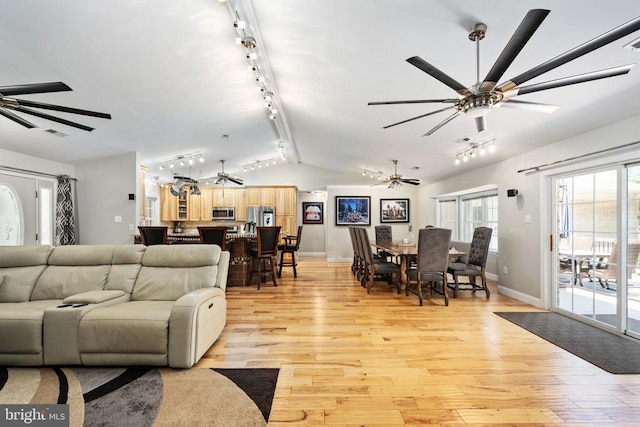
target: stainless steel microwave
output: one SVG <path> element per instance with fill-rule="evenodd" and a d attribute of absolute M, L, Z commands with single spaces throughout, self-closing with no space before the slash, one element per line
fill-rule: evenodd
<path fill-rule="evenodd" d="M 214 207 L 212 210 L 212 220 L 235 220 L 235 207 Z"/>

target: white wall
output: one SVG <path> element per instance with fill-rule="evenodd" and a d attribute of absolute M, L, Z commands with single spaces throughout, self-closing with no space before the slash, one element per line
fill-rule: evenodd
<path fill-rule="evenodd" d="M 533 151 L 478 170 L 467 172 L 462 168 L 456 177 L 421 187 L 419 193 L 420 203 L 428 208 L 421 212 L 421 221 L 435 222 L 436 215 L 435 202 L 432 198 L 444 194 L 488 184 L 497 184 L 499 194 L 499 253 L 498 266 L 500 289 L 504 292 L 528 302 L 540 304 L 541 290 L 548 278 L 541 273 L 542 260 L 549 255 L 548 231 L 547 220 L 551 209 L 542 197 L 546 182 L 542 173 L 527 174 L 516 171 L 629 143 L 640 141 L 640 128 L 637 124 L 640 117 L 634 117 Z M 607 161 L 605 154 L 570 163 L 575 168 L 589 160 Z M 640 158 L 640 145 L 635 149 L 627 151 L 630 160 Z M 520 194 L 517 198 L 507 198 L 506 189 L 517 188 Z M 524 223 L 525 215 L 531 215 L 532 223 Z M 504 266 L 508 267 L 508 275 L 503 274 Z"/>
<path fill-rule="evenodd" d="M 339 185 L 337 186 L 328 186 L 327 202 L 325 208 L 325 222 L 327 226 L 327 259 L 331 262 L 345 262 L 353 260 L 353 251 L 347 226 L 335 226 L 336 205 L 335 200 L 336 196 L 371 196 L 371 226 L 367 228 L 370 240 L 375 240 L 374 226 L 380 224 L 380 199 L 389 198 L 409 198 L 409 221 L 417 220 L 419 207 L 418 192 L 417 187 L 406 185 L 394 190 L 389 189 L 384 185 L 372 187 L 368 185 Z M 392 224 L 392 234 L 395 241 L 404 237 L 408 232 L 408 222 L 399 224 Z M 417 227 L 415 222 L 410 222 L 413 227 L 413 233 L 417 237 Z"/>
<path fill-rule="evenodd" d="M 138 153 L 132 152 L 76 166 L 78 210 L 79 222 L 78 226 L 79 244 L 122 244 L 133 243 L 133 236 L 138 224 L 139 201 L 138 192 L 140 179 Z M 131 202 L 128 198 L 129 193 L 136 194 L 136 200 Z M 115 216 L 120 216 L 123 222 L 115 223 Z"/>
<path fill-rule="evenodd" d="M 58 175 L 68 175 L 74 178 L 74 166 L 72 165 L 48 160 L 15 152 L 0 149 L 0 166 L 5 166 L 33 171 L 47 174 Z"/>

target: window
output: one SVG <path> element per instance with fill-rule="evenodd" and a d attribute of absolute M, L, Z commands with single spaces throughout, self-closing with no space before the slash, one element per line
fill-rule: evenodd
<path fill-rule="evenodd" d="M 454 197 L 445 197 L 438 199 L 437 218 L 437 226 L 444 228 L 448 228 L 452 230 L 452 239 L 458 239 L 469 242 L 472 240 L 474 230 L 478 227 L 490 227 L 493 231 L 489 250 L 493 252 L 498 252 L 498 200 L 497 189 L 484 192 L 467 194 Z"/>
<path fill-rule="evenodd" d="M 438 199 L 437 223 L 439 227 L 444 228 L 451 229 L 452 233 L 451 235 L 453 240 L 456 240 L 458 235 L 457 226 L 457 198 L 451 198 L 447 199 Z"/>

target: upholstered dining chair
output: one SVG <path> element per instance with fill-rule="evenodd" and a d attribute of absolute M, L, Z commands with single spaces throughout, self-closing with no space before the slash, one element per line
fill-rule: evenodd
<path fill-rule="evenodd" d="M 451 236 L 451 230 L 449 229 L 431 227 L 419 230 L 417 253 L 417 268 L 412 268 L 407 270 L 407 284 L 405 288 L 405 292 L 408 297 L 409 292 L 415 293 L 419 299 L 419 306 L 423 305 L 422 283 L 428 283 L 432 295 L 434 290 L 443 294 L 446 307 L 449 303 L 447 292 L 447 272 L 449 253 L 449 247 Z M 437 283 L 441 283 L 442 288 L 441 292 L 437 287 Z"/>
<path fill-rule="evenodd" d="M 357 247 L 356 234 L 353 226 L 348 226 L 348 229 L 352 246 L 353 254 L 353 261 L 351 266 L 351 270 L 354 276 L 358 276 L 359 266 L 359 251 Z"/>
<path fill-rule="evenodd" d="M 200 243 L 205 244 L 215 244 L 219 246 L 223 251 L 226 250 L 226 241 L 227 227 L 219 227 L 199 226 L 197 227 L 200 239 Z"/>
<path fill-rule="evenodd" d="M 266 281 L 267 276 L 271 276 L 274 286 L 277 286 L 276 277 L 277 273 L 275 260 L 278 250 L 278 244 L 280 237 L 281 226 L 275 226 L 265 227 L 264 226 L 256 228 L 257 241 L 257 245 L 249 250 L 252 260 L 252 264 L 251 279 L 255 273 L 258 277 L 258 290 L 260 290 L 261 282 Z"/>
<path fill-rule="evenodd" d="M 447 272 L 453 276 L 454 282 L 454 298 L 457 297 L 458 290 L 471 290 L 475 293 L 478 289 L 485 291 L 487 300 L 490 296 L 490 292 L 487 286 L 485 271 L 489 248 L 492 233 L 492 229 L 487 227 L 477 227 L 474 232 L 470 246 L 468 257 L 468 264 L 458 262 L 449 265 Z M 460 288 L 459 277 L 469 277 L 469 284 Z M 481 285 L 476 284 L 476 277 L 481 277 Z"/>
<path fill-rule="evenodd" d="M 284 266 L 289 267 L 289 266 L 293 268 L 294 278 L 297 278 L 297 272 L 296 268 L 297 264 L 297 254 L 300 245 L 303 226 L 299 224 L 296 236 L 286 236 L 283 238 L 286 244 L 279 245 L 278 249 L 280 252 L 280 259 L 278 273 L 278 277 L 281 277 L 282 269 Z M 289 254 L 291 258 L 291 262 L 285 261 L 285 254 Z"/>
<path fill-rule="evenodd" d="M 360 236 L 361 249 L 363 253 L 365 261 L 364 275 L 363 280 L 366 285 L 367 293 L 369 293 L 374 282 L 375 275 L 381 275 L 385 277 L 392 277 L 399 294 L 401 289 L 400 280 L 401 271 L 400 266 L 392 262 L 380 259 L 375 259 L 367 231 L 364 227 L 358 227 L 357 229 Z"/>
<path fill-rule="evenodd" d="M 138 226 L 139 231 L 142 244 L 146 246 L 156 245 L 163 244 L 167 244 L 168 236 L 168 226 Z"/>
<path fill-rule="evenodd" d="M 392 227 L 389 225 L 379 225 L 374 227 L 375 233 L 375 239 L 376 243 L 383 242 L 392 242 Z M 391 255 L 384 251 L 379 249 L 377 253 L 378 256 L 387 260 Z"/>

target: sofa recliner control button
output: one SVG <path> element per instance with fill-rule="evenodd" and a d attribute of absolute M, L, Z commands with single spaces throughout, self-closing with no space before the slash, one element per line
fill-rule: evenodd
<path fill-rule="evenodd" d="M 211 303 L 208 308 L 211 309 L 213 307 L 213 303 Z"/>

